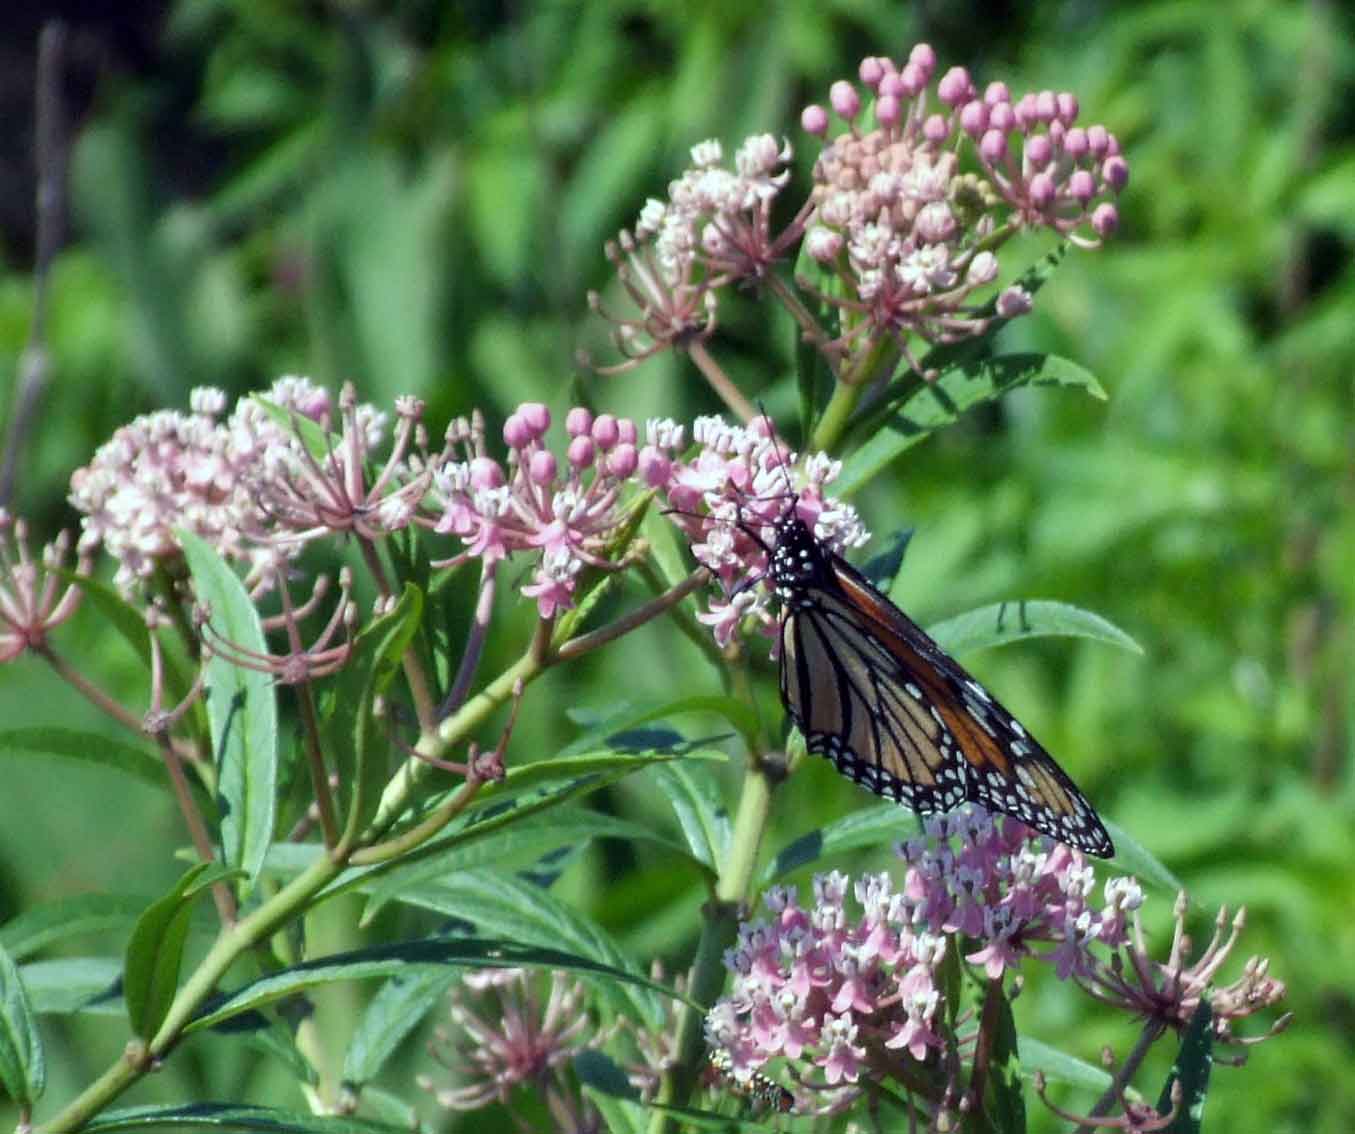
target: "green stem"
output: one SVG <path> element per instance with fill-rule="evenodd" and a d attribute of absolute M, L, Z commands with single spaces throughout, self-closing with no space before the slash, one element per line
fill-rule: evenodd
<path fill-rule="evenodd" d="M 846 430 L 849 419 L 863 392 L 863 386 L 838 381 L 828 403 L 814 430 L 808 446 L 812 450 L 831 452 L 836 448 Z"/>
<path fill-rule="evenodd" d="M 684 1104 L 696 1083 L 702 1060 L 704 1011 L 714 1003 L 724 983 L 723 953 L 734 937 L 740 913 L 750 893 L 760 844 L 768 822 L 773 783 L 759 761 L 751 760 L 744 780 L 729 856 L 720 872 L 715 899 L 705 907 L 705 920 L 690 975 L 687 995 L 703 1009 L 684 1005 L 678 1022 L 676 1066 L 662 1080 L 656 1102 L 672 1105 Z M 650 1134 L 677 1134 L 679 1127 L 675 1116 L 655 1110 L 649 1126 Z"/>
<path fill-rule="evenodd" d="M 702 342 L 696 341 L 687 346 L 687 352 L 714 391 L 742 423 L 746 424 L 760 417 L 760 412 L 737 387 L 706 349 Z"/>

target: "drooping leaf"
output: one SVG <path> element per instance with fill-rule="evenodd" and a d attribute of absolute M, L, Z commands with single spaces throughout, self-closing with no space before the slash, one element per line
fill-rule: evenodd
<path fill-rule="evenodd" d="M 224 1131 L 258 1131 L 264 1134 L 408 1134 L 408 1129 L 370 1120 L 348 1116 L 322 1116 L 267 1107 L 223 1102 L 201 1102 L 185 1105 L 148 1105 L 109 1111 L 92 1119 L 81 1128 L 85 1131 L 107 1134 L 156 1129 L 189 1129 L 204 1128 Z"/>
<path fill-rule="evenodd" d="M 975 406 L 996 400 L 1010 390 L 1030 385 L 1078 388 L 1103 401 L 1106 395 L 1094 376 L 1077 364 L 1057 356 L 1033 354 L 1007 355 L 984 359 L 944 371 L 933 381 L 922 384 L 910 394 L 845 462 L 841 474 L 833 484 L 834 494 L 845 498 L 858 491 L 903 453 L 941 427 L 949 425 Z"/>
<path fill-rule="evenodd" d="M 1182 1037 L 1180 1049 L 1158 1101 L 1157 1110 L 1161 1116 L 1171 1113 L 1173 1088 L 1179 1081 L 1181 1093 L 1179 1109 L 1169 1128 L 1171 1134 L 1200 1134 L 1213 1059 L 1213 1012 L 1207 996 L 1202 998 Z"/>
<path fill-rule="evenodd" d="M 1079 1059 L 1029 1036 L 1022 1036 L 1019 1040 L 1019 1052 L 1022 1074 L 1032 1077 L 1036 1071 L 1041 1072 L 1050 1081 L 1060 1082 L 1099 1094 L 1109 1088 L 1112 1082 L 1112 1076 L 1103 1069 Z"/>
<path fill-rule="evenodd" d="M 986 605 L 935 624 L 927 630 L 948 653 L 959 654 L 982 648 L 1036 637 L 1059 636 L 1083 637 L 1120 647 L 1141 655 L 1144 651 L 1133 638 L 1099 615 L 1065 603 L 1042 600 L 1017 600 Z"/>
<path fill-rule="evenodd" d="M 213 748 L 219 771 L 220 829 L 223 862 L 244 872 L 247 888 L 252 886 L 262 866 L 273 833 L 276 811 L 278 730 L 276 697 L 272 678 L 265 673 L 235 665 L 214 653 L 206 665 L 205 690 Z M 259 615 L 243 584 L 212 546 L 190 532 L 178 531 L 198 599 L 210 606 L 210 633 L 239 649 L 267 655 L 268 649 Z"/>
<path fill-rule="evenodd" d="M 117 934 L 131 927 L 147 903 L 146 899 L 125 895 L 92 893 L 57 900 L 32 907 L 0 928 L 0 948 L 6 948 L 14 959 L 19 960 L 38 952 L 49 945 L 73 937 L 96 934 Z"/>
<path fill-rule="evenodd" d="M 652 992 L 653 987 L 603 928 L 537 886 L 509 873 L 483 868 L 460 871 L 454 875 L 407 888 L 396 895 L 398 901 L 454 918 L 470 937 L 505 938 L 530 947 L 561 948 L 608 971 L 628 972 L 633 981 L 618 987 L 607 981 L 594 982 L 620 1012 L 637 1013 L 653 1023 L 661 1019 L 660 1004 Z"/>
<path fill-rule="evenodd" d="M 671 700 L 657 700 L 622 704 L 611 709 L 599 719 L 591 720 L 583 733 L 561 751 L 561 756 L 574 755 L 607 745 L 625 750 L 636 746 L 630 742 L 630 734 L 650 722 L 693 713 L 720 715 L 743 736 L 752 736 L 758 729 L 757 715 L 748 705 L 736 698 L 718 695 L 697 695 Z"/>
<path fill-rule="evenodd" d="M 137 747 L 97 734 L 50 726 L 8 729 L 0 733 L 0 756 L 36 758 L 56 757 L 87 762 L 113 769 L 155 786 L 162 787 L 167 783 L 162 761 L 147 749 Z"/>
<path fill-rule="evenodd" d="M 0 1087 L 16 1102 L 27 1109 L 43 1095 L 46 1083 L 46 1067 L 43 1046 L 26 990 L 14 961 L 6 950 L 0 946 Z"/>
<path fill-rule="evenodd" d="M 177 989 L 192 900 L 210 885 L 241 873 L 214 863 L 201 863 L 189 869 L 166 895 L 147 908 L 136 923 L 126 949 L 124 979 L 124 994 L 133 1031 L 144 1040 L 152 1039 L 168 1012 Z"/>
<path fill-rule="evenodd" d="M 343 981 L 381 979 L 438 966 L 461 968 L 510 968 L 557 969 L 638 986 L 657 994 L 673 996 L 672 991 L 632 972 L 554 948 L 527 946 L 518 941 L 461 937 L 408 941 L 315 959 L 265 976 L 245 986 L 188 1025 L 185 1032 L 195 1032 L 312 988 Z"/>
<path fill-rule="evenodd" d="M 373 1079 L 400 1044 L 422 1021 L 428 1012 L 442 1003 L 443 993 L 459 976 L 453 969 L 435 968 L 395 976 L 386 982 L 369 1003 L 351 1037 L 345 1057 L 343 1079 L 346 1084 L 361 1086 Z"/>

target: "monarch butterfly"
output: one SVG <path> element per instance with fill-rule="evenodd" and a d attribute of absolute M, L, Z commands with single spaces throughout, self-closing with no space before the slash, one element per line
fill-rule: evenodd
<path fill-rule="evenodd" d="M 924 813 L 949 810 L 968 800 L 1006 814 L 1078 850 L 1103 858 L 1114 855 L 1113 841 L 1088 801 L 1037 740 L 972 676 L 850 564 L 818 540 L 798 514 L 793 500 L 774 525 L 768 574 L 780 606 L 780 693 L 787 711 L 805 739 L 809 751 L 829 758 L 840 772 L 875 793 Z"/>

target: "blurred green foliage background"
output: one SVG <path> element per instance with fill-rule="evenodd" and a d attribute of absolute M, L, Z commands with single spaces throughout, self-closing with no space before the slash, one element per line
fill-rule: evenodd
<path fill-rule="evenodd" d="M 564 407 L 581 394 L 614 412 L 683 416 L 718 409 L 685 361 L 661 357 L 629 376 L 604 381 L 578 369 L 578 350 L 606 356 L 605 328 L 586 311 L 585 290 L 609 283 L 601 246 L 682 168 L 692 142 L 769 131 L 795 140 L 801 185 L 814 152 L 797 128 L 798 111 L 868 54 L 902 55 L 919 39 L 985 81 L 1076 91 L 1085 116 L 1117 131 L 1133 168 L 1119 236 L 1101 253 L 1071 255 L 1007 345 L 1060 353 L 1091 367 L 1112 395 L 1104 405 L 1071 393 L 1024 391 L 914 450 L 859 503 L 876 534 L 916 527 L 896 596 L 923 623 L 997 598 L 1052 597 L 1104 613 L 1146 646 L 1144 658 L 1061 639 L 966 658 L 1043 739 L 1095 801 L 1179 874 L 1208 922 L 1219 903 L 1248 905 L 1243 954 L 1264 953 L 1289 987 L 1295 1025 L 1238 1071 L 1219 1069 L 1208 1109 L 1213 1129 L 1344 1133 L 1355 1126 L 1355 782 L 1355 270 L 1355 26 L 1339 3 L 901 4 L 804 0 L 772 6 L 605 3 L 489 4 L 184 0 L 121 5 L 115 18 L 52 2 L 5 14 L 0 254 L 0 378 L 7 407 L 34 313 L 33 73 L 40 17 L 69 18 L 62 86 L 72 130 L 66 237 L 48 273 L 51 382 L 23 450 L 12 504 L 45 536 L 75 520 L 64 500 L 67 478 L 122 421 L 156 406 L 186 407 L 190 387 L 213 383 L 238 394 L 292 371 L 332 383 L 351 378 L 378 404 L 409 391 L 428 399 L 433 427 L 477 405 L 496 423 L 525 397 Z M 176 875 L 180 828 L 168 798 L 99 770 L 4 760 L 0 767 L 0 922 L 36 901 L 101 888 L 156 894 Z M 682 963 L 697 933 L 698 881 L 645 852 L 610 844 L 580 861 L 560 885 L 639 954 Z M 654 626 L 589 663 L 551 676 L 513 747 L 524 759 L 559 747 L 575 727 L 547 704 L 607 708 L 622 685 L 637 697 L 664 693 L 670 634 Z M 286 1077 L 245 1049 L 195 1040 L 128 1101 L 245 1097 L 301 1106 Z M 788 387 L 791 330 L 752 299 L 726 309 L 716 352 L 751 394 Z M 1022 1029 L 1093 1060 L 1104 1042 L 1124 1054 L 1135 1033 L 1126 1021 L 1090 1017 L 1076 993 L 1041 983 L 1015 1005 Z M 52 1103 L 68 1097 L 122 1048 L 125 1024 L 99 1017 L 49 1022 Z M 8 723 L 103 725 L 35 661 L 24 660 L 0 673 L 0 716 Z M 784 789 L 768 850 L 866 801 L 817 760 Z M 101 682 L 138 704 L 137 672 L 86 610 L 60 641 Z M 316 949 L 354 943 L 350 908 L 338 907 L 311 929 Z M 665 812 L 637 786 L 602 802 L 656 822 Z M 388 1082 L 409 1096 L 421 1053 L 413 1045 Z M 339 1029 L 367 990 L 320 1004 Z M 510 623 L 485 674 L 522 647 Z M 1173 895 L 1152 893 L 1161 926 Z"/>

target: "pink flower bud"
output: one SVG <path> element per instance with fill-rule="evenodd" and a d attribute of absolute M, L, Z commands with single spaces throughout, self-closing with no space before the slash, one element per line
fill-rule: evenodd
<path fill-rule="evenodd" d="M 619 432 L 616 418 L 609 414 L 602 414 L 594 421 L 591 433 L 593 439 L 604 451 L 613 447 L 619 439 Z"/>
<path fill-rule="evenodd" d="M 982 286 L 992 282 L 997 276 L 999 269 L 999 264 L 996 256 L 988 251 L 982 251 L 975 255 L 968 268 L 966 275 L 966 282 L 973 286 Z"/>
<path fill-rule="evenodd" d="M 539 485 L 545 485 L 553 482 L 557 472 L 557 462 L 555 456 L 547 450 L 538 450 L 531 455 L 528 466 L 528 474 L 531 481 Z"/>
<path fill-rule="evenodd" d="M 672 466 L 669 458 L 653 445 L 646 445 L 640 452 L 638 458 L 638 469 L 642 480 L 650 487 L 658 488 L 666 484 L 669 478 Z"/>
<path fill-rule="evenodd" d="M 625 444 L 635 445 L 638 437 L 638 431 L 635 422 L 628 418 L 618 418 L 617 423 L 618 436 L 620 443 Z"/>
<path fill-rule="evenodd" d="M 865 57 L 861 62 L 858 69 L 858 74 L 861 81 L 873 90 L 885 75 L 885 69 L 878 57 Z"/>
<path fill-rule="evenodd" d="M 1047 135 L 1035 135 L 1027 140 L 1024 149 L 1024 157 L 1029 167 L 1037 170 L 1044 169 L 1052 159 L 1053 153 L 1053 147 Z"/>
<path fill-rule="evenodd" d="M 894 96 L 881 96 L 876 103 L 876 118 L 881 125 L 888 127 L 896 125 L 901 120 L 901 105 L 898 98 Z"/>
<path fill-rule="evenodd" d="M 1013 108 L 1016 125 L 1024 131 L 1039 120 L 1036 105 L 1036 95 L 1028 92 L 1021 97 Z"/>
<path fill-rule="evenodd" d="M 806 248 L 810 256 L 820 263 L 831 263 L 838 257 L 843 245 L 843 238 L 841 234 L 829 228 L 817 226 L 809 230 L 806 239 Z"/>
<path fill-rule="evenodd" d="M 909 53 L 909 65 L 915 66 L 923 72 L 925 77 L 924 81 L 929 80 L 936 67 L 937 59 L 934 49 L 926 42 L 916 44 Z"/>
<path fill-rule="evenodd" d="M 1007 144 L 1006 135 L 1003 131 L 996 129 L 989 129 L 980 140 L 979 151 L 981 159 L 989 165 L 994 165 L 1004 160 L 1007 153 Z"/>
<path fill-rule="evenodd" d="M 519 407 L 517 412 L 533 435 L 534 439 L 538 439 L 546 433 L 551 423 L 551 416 L 547 407 L 541 403 L 524 403 Z"/>
<path fill-rule="evenodd" d="M 593 465 L 596 455 L 596 447 L 592 439 L 587 436 L 576 436 L 570 443 L 567 450 L 567 456 L 571 465 L 577 469 L 586 469 Z"/>
<path fill-rule="evenodd" d="M 974 91 L 972 82 L 966 69 L 958 65 L 949 69 L 939 82 L 937 90 L 938 96 L 945 104 L 953 108 L 958 107 L 972 98 Z"/>
<path fill-rule="evenodd" d="M 1113 204 L 1106 202 L 1098 206 L 1092 213 L 1091 222 L 1093 229 L 1103 238 L 1111 236 L 1118 228 L 1118 210 Z"/>
<path fill-rule="evenodd" d="M 1072 127 L 1067 132 L 1064 138 L 1063 145 L 1064 151 L 1067 156 L 1075 161 L 1079 160 L 1087 154 L 1088 150 L 1087 132 L 1079 127 Z"/>
<path fill-rule="evenodd" d="M 883 77 L 878 86 L 877 97 L 887 97 L 901 98 L 905 93 L 904 86 L 901 78 L 897 72 L 890 71 Z"/>
<path fill-rule="evenodd" d="M 845 80 L 838 80 L 831 85 L 829 93 L 830 103 L 836 113 L 847 122 L 855 119 L 860 110 L 860 96 L 855 86 Z"/>
<path fill-rule="evenodd" d="M 990 129 L 995 129 L 1005 133 L 1011 132 L 1017 126 L 1015 113 L 1011 104 L 1007 102 L 990 103 L 989 122 Z"/>
<path fill-rule="evenodd" d="M 1056 93 L 1050 90 L 1044 90 L 1037 94 L 1034 101 L 1035 115 L 1038 121 L 1046 124 L 1054 120 L 1058 113 L 1058 106 Z"/>
<path fill-rule="evenodd" d="M 914 231 L 919 239 L 925 243 L 932 244 L 945 242 L 954 236 L 958 228 L 958 224 L 948 204 L 943 201 L 934 201 L 923 207 L 914 223 Z"/>
<path fill-rule="evenodd" d="M 1046 171 L 1036 174 L 1029 179 L 1027 187 L 1029 199 L 1034 207 L 1042 210 L 1048 208 L 1055 200 L 1057 188 L 1053 179 Z"/>
<path fill-rule="evenodd" d="M 633 443 L 622 442 L 607 456 L 607 469 L 615 476 L 619 478 L 627 478 L 633 475 L 638 465 L 638 453 Z"/>
<path fill-rule="evenodd" d="M 1081 204 L 1086 205 L 1095 195 L 1096 189 L 1095 180 L 1089 171 L 1080 169 L 1073 172 L 1067 182 L 1067 191 L 1070 196 Z"/>
<path fill-rule="evenodd" d="M 818 104 L 811 104 L 802 110 L 800 121 L 801 127 L 805 132 L 813 136 L 822 137 L 826 135 L 829 123 L 828 113 Z"/>
<path fill-rule="evenodd" d="M 569 436 L 576 437 L 588 434 L 592 426 L 593 420 L 593 415 L 587 408 L 581 406 L 570 409 L 566 419 L 566 429 Z"/>
<path fill-rule="evenodd" d="M 1056 97 L 1058 120 L 1062 122 L 1066 127 L 1070 127 L 1075 122 L 1079 112 L 1079 104 L 1077 98 L 1072 92 L 1059 92 Z"/>
<path fill-rule="evenodd" d="M 532 431 L 519 413 L 513 413 L 506 421 L 503 428 L 503 440 L 511 449 L 522 449 L 533 439 Z"/>
<path fill-rule="evenodd" d="M 1087 129 L 1088 148 L 1091 155 L 1099 159 L 1105 156 L 1108 152 L 1109 136 L 1104 126 L 1098 124 L 1092 126 Z"/>
<path fill-rule="evenodd" d="M 1117 194 L 1127 184 L 1129 177 L 1129 168 L 1124 158 L 1118 155 L 1107 158 L 1101 169 L 1102 178 Z"/>
<path fill-rule="evenodd" d="M 995 106 L 1000 103 L 1007 103 L 1011 102 L 1010 90 L 1004 82 L 996 81 L 989 83 L 985 89 L 983 101 L 990 107 Z"/>
<path fill-rule="evenodd" d="M 996 305 L 997 313 L 1004 318 L 1013 318 L 1031 311 L 1032 305 L 1031 296 L 1019 287 L 1013 286 L 1006 289 L 999 295 Z"/>
<path fill-rule="evenodd" d="M 470 485 L 477 489 L 494 488 L 502 486 L 505 482 L 505 477 L 502 469 L 495 460 L 485 457 L 476 457 L 470 463 Z"/>
<path fill-rule="evenodd" d="M 924 137 L 930 144 L 937 145 L 943 143 L 949 134 L 949 128 L 946 118 L 939 114 L 933 114 L 928 116 L 923 125 L 922 132 Z"/>
<path fill-rule="evenodd" d="M 959 119 L 961 127 L 970 137 L 976 139 L 980 137 L 987 128 L 989 117 L 987 105 L 978 100 L 972 100 L 962 108 Z"/>
<path fill-rule="evenodd" d="M 899 75 L 902 91 L 909 97 L 915 97 L 925 90 L 929 77 L 928 73 L 922 68 L 910 61 L 904 67 Z"/>

